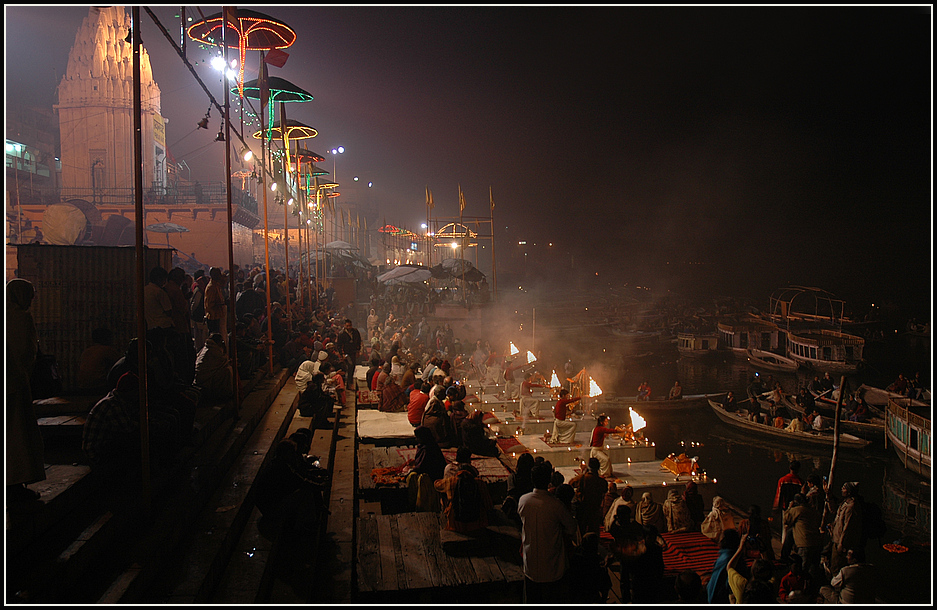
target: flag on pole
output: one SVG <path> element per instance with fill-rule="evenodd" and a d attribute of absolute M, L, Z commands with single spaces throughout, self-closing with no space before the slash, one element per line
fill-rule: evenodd
<path fill-rule="evenodd" d="M 434 204 L 433 195 L 431 190 L 429 190 L 429 195 L 428 193 L 429 201 L 429 206 L 430 210 L 433 210 L 435 206 Z"/>
<path fill-rule="evenodd" d="M 459 184 L 459 196 L 460 216 L 464 210 L 465 206 L 465 202 L 463 192 L 461 191 L 461 187 Z"/>
<path fill-rule="evenodd" d="M 490 206 L 492 213 L 495 206 L 495 204 L 493 200 L 492 190 L 491 186 L 489 186 Z"/>
<path fill-rule="evenodd" d="M 238 15 L 237 8 L 233 6 L 224 6 L 224 15 L 225 21 L 228 26 L 237 30 L 238 28 Z"/>
<path fill-rule="evenodd" d="M 430 196 L 428 186 L 425 187 L 426 197 L 426 203 L 427 207 L 429 206 L 430 202 Z"/>
<path fill-rule="evenodd" d="M 288 59 L 289 54 L 279 49 L 271 49 L 265 56 L 264 61 L 267 63 L 279 68 L 283 67 Z"/>
<path fill-rule="evenodd" d="M 239 95 L 243 99 L 244 67 L 246 52 L 246 42 L 241 35 L 240 24 L 236 7 L 232 6 L 224 6 L 223 11 L 224 21 L 226 28 L 230 28 L 238 38 L 238 74 L 237 83 Z M 226 47 L 232 47 L 231 41 L 226 41 Z"/>
<path fill-rule="evenodd" d="M 269 99 L 269 91 L 268 78 L 266 66 L 266 62 L 262 61 L 260 65 L 258 80 L 260 92 L 260 100 L 262 112 L 267 106 Z"/>
<path fill-rule="evenodd" d="M 356 213 L 356 227 L 359 231 L 361 228 L 361 220 L 360 215 Z"/>

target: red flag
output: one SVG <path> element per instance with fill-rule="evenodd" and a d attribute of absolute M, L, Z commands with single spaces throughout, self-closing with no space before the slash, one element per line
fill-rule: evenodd
<path fill-rule="evenodd" d="M 284 66 L 289 56 L 289 54 L 279 49 L 272 49 L 265 55 L 264 61 L 276 67 L 281 68 Z"/>
<path fill-rule="evenodd" d="M 237 8 L 232 6 L 225 6 L 223 10 L 225 21 L 229 27 L 239 31 L 239 22 Z"/>

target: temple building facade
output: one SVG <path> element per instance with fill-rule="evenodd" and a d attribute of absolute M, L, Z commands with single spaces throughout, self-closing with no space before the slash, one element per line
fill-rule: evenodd
<path fill-rule="evenodd" d="M 135 243 L 133 108 L 133 48 L 127 40 L 132 18 L 123 6 L 90 7 L 77 32 L 64 75 L 58 85 L 56 102 L 49 108 L 7 108 L 7 244 L 40 243 L 63 245 L 131 245 Z M 224 182 L 199 182 L 196 177 L 185 177 L 167 148 L 166 129 L 168 122 L 160 113 L 160 88 L 154 79 L 149 54 L 141 47 L 142 139 L 143 145 L 144 227 L 172 223 L 183 228 L 178 232 L 168 233 L 145 229 L 144 240 L 151 247 L 170 247 L 178 250 L 173 262 L 186 267 L 213 266 L 229 268 L 227 241 L 227 194 Z M 258 254 L 253 233 L 259 222 L 256 199 L 236 181 L 231 190 L 234 264 L 252 265 Z M 8 246 L 6 260 L 8 279 L 17 265 L 13 249 Z"/>

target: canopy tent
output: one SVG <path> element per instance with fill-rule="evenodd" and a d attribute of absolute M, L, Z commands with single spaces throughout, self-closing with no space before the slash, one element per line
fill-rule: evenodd
<path fill-rule="evenodd" d="M 425 282 L 432 277 L 431 271 L 427 267 L 408 265 L 401 265 L 382 274 L 377 277 L 378 282 L 387 285 L 410 284 L 420 284 Z"/>

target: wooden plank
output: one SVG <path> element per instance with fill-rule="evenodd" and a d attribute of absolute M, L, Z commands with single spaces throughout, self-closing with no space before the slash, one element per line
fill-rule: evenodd
<path fill-rule="evenodd" d="M 414 517 L 414 513 L 403 513 L 397 516 L 398 533 L 401 547 L 401 551 L 405 564 L 405 577 L 408 589 L 421 589 L 433 587 L 433 580 L 432 569 L 424 553 L 423 543 L 422 539 L 424 535 Z"/>
<path fill-rule="evenodd" d="M 476 582 L 481 583 L 485 583 L 496 582 L 504 580 L 500 568 L 495 561 L 491 557 L 471 556 L 470 561 L 474 571 Z"/>
<path fill-rule="evenodd" d="M 495 556 L 494 558 L 501 572 L 503 580 L 506 582 L 514 582 L 523 581 L 524 577 L 522 564 L 516 562 L 501 556 Z"/>
<path fill-rule="evenodd" d="M 378 520 L 369 515 L 358 520 L 358 591 L 365 592 L 383 590 L 382 567 L 382 549 L 380 545 L 378 526 Z"/>
<path fill-rule="evenodd" d="M 85 417 L 79 415 L 69 414 L 67 415 L 63 415 L 39 418 L 37 423 L 41 426 L 83 426 L 85 421 Z"/>
<path fill-rule="evenodd" d="M 407 578 L 405 560 L 399 533 L 399 526 L 397 516 L 394 515 L 389 518 L 391 528 L 394 557 L 397 577 L 397 589 L 406 589 Z"/>
<path fill-rule="evenodd" d="M 358 485 L 360 490 L 369 490 L 374 488 L 374 483 L 371 475 L 373 468 L 373 456 L 372 454 L 373 446 L 365 445 L 359 445 L 358 455 L 359 471 L 359 481 Z"/>
<path fill-rule="evenodd" d="M 448 563 L 451 567 L 452 573 L 456 580 L 458 585 L 473 585 L 479 582 L 475 569 L 470 557 L 464 556 L 459 556 L 447 555 Z"/>
<path fill-rule="evenodd" d="M 449 556 L 443 551 L 440 536 L 440 531 L 445 522 L 445 517 L 440 513 L 418 513 L 420 522 L 425 531 L 424 547 L 431 569 L 434 569 L 434 579 L 436 587 L 452 587 L 457 586 L 459 582 L 454 573 L 453 567 L 449 560 Z"/>
<path fill-rule="evenodd" d="M 380 563 L 383 590 L 396 590 L 400 587 L 398 562 L 402 565 L 402 560 L 399 556 L 399 540 L 397 540 L 392 527 L 393 516 L 375 516 L 377 527 L 377 537 L 379 541 Z"/>

